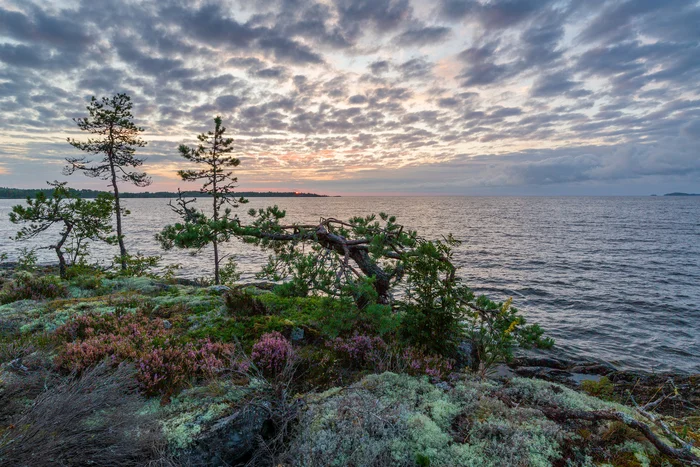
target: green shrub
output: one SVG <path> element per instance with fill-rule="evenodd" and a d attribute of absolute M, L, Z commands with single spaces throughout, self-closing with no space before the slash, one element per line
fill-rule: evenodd
<path fill-rule="evenodd" d="M 36 248 L 31 248 L 23 247 L 20 249 L 20 253 L 17 260 L 17 269 L 21 271 L 32 272 L 36 270 L 38 259 L 36 251 Z"/>
<path fill-rule="evenodd" d="M 52 299 L 60 298 L 68 296 L 68 290 L 65 284 L 61 281 L 59 277 L 51 275 L 43 276 L 35 276 L 29 273 L 18 273 L 13 280 L 5 284 L 0 292 L 0 303 L 5 304 L 20 300 L 29 299 L 33 300 Z"/>
<path fill-rule="evenodd" d="M 91 274 L 83 274 L 74 276 L 70 281 L 71 285 L 79 288 L 84 290 L 99 291 L 102 287 L 102 280 L 103 278 L 100 274 L 95 273 Z"/>
<path fill-rule="evenodd" d="M 512 360 L 515 347 L 526 348 L 536 348 L 550 349 L 555 343 L 552 339 L 543 337 L 544 332 L 537 324 L 527 325 L 526 320 L 512 304 L 512 298 L 500 303 L 493 302 L 483 295 L 476 299 L 470 318 L 464 322 L 467 324 L 466 335 L 469 340 L 476 345 L 479 362 L 479 370 L 482 375 L 486 374 L 492 367 L 498 363 Z"/>
<path fill-rule="evenodd" d="M 257 296 L 244 289 L 233 289 L 224 293 L 224 301 L 227 308 L 233 316 L 252 316 L 269 314 L 267 307 L 257 298 Z"/>
<path fill-rule="evenodd" d="M 614 400 L 614 383 L 608 378 L 604 376 L 597 381 L 593 380 L 585 380 L 581 382 L 581 389 L 587 394 L 601 399 L 610 401 Z"/>

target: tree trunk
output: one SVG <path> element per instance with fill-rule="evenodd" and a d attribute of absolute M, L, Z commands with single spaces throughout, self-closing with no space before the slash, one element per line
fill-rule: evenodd
<path fill-rule="evenodd" d="M 113 150 L 111 146 L 108 150 L 108 156 L 111 173 L 112 189 L 113 187 L 115 202 L 116 225 L 119 248 L 120 248 L 120 262 L 122 271 L 125 271 L 127 267 L 126 261 L 127 253 L 124 243 L 123 238 L 121 215 L 121 209 L 119 193 L 117 183 L 117 179 L 113 157 Z M 109 134 L 110 144 L 114 145 L 113 133 L 113 126 L 110 125 Z"/>
<path fill-rule="evenodd" d="M 213 242 L 214 254 L 214 259 L 215 265 L 214 274 L 215 284 L 218 285 L 220 284 L 219 269 L 219 260 L 218 243 L 215 239 Z"/>
<path fill-rule="evenodd" d="M 213 198 L 213 214 L 214 224 L 217 225 L 218 217 L 218 210 L 217 201 L 218 197 L 217 186 L 217 156 L 216 152 L 217 148 L 217 139 L 216 135 L 213 146 L 213 175 L 212 184 L 213 192 L 212 190 Z M 215 284 L 220 285 L 219 268 L 218 236 L 218 230 L 214 230 L 213 246 L 214 250 L 215 276 Z"/>
<path fill-rule="evenodd" d="M 123 238 L 121 216 L 121 210 L 119 194 L 118 189 L 116 183 L 116 177 L 117 176 L 113 175 L 113 186 L 115 198 L 116 226 L 119 247 L 120 249 L 120 256 L 121 268 L 123 272 L 127 267 L 126 262 L 127 252 L 124 243 Z"/>
<path fill-rule="evenodd" d="M 59 261 L 59 273 L 61 278 L 66 279 L 66 263 L 62 248 L 69 235 L 72 230 L 73 226 L 72 224 L 66 223 L 66 229 L 61 239 L 58 244 L 54 248 L 56 253 Z"/>
<path fill-rule="evenodd" d="M 370 257 L 367 251 L 349 248 L 349 256 L 353 259 L 360 269 L 366 276 L 374 278 L 373 286 L 378 295 L 378 302 L 381 304 L 391 304 L 390 287 L 390 275 L 385 271 L 374 261 Z"/>
<path fill-rule="evenodd" d="M 110 166 L 112 169 L 112 188 L 114 191 L 114 210 L 117 216 L 117 240 L 119 243 L 119 253 L 122 271 L 126 271 L 126 248 L 124 245 L 124 235 L 122 232 L 122 210 L 121 203 L 119 199 L 119 189 L 117 186 L 117 176 L 110 158 Z"/>

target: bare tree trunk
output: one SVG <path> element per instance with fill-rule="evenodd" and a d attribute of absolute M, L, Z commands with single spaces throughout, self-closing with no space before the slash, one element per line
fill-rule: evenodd
<path fill-rule="evenodd" d="M 61 278 L 66 279 L 66 261 L 63 253 L 62 248 L 69 235 L 72 230 L 73 226 L 72 224 L 66 224 L 66 230 L 58 244 L 53 247 L 57 255 L 59 262 L 59 273 Z"/>
<path fill-rule="evenodd" d="M 216 140 L 216 135 L 213 146 L 214 156 L 213 168 L 214 172 L 212 181 L 213 193 L 213 217 L 215 226 L 218 220 L 218 210 L 217 201 L 218 197 L 217 186 L 217 166 L 216 151 L 217 147 Z M 214 250 L 215 276 L 215 284 L 220 285 L 219 268 L 218 236 L 218 231 L 214 232 L 213 246 Z"/>
<path fill-rule="evenodd" d="M 113 147 L 114 143 L 113 132 L 113 125 L 110 125 L 109 132 L 109 137 L 111 146 L 108 150 L 108 156 L 111 173 L 112 189 L 113 187 L 115 202 L 116 225 L 119 248 L 120 248 L 120 262 L 122 271 L 126 270 L 127 266 L 126 262 L 127 252 L 124 244 L 123 237 L 120 200 L 116 173 L 113 158 Z"/>
<path fill-rule="evenodd" d="M 123 272 L 127 267 L 126 262 L 127 252 L 124 244 L 122 228 L 121 211 L 119 193 L 116 181 L 116 175 L 112 166 L 112 183 L 114 192 L 115 200 L 116 226 L 119 247 L 120 249 L 120 256 L 121 268 Z"/>

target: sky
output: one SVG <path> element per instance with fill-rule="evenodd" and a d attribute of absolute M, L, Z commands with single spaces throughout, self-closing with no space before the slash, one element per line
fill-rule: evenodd
<path fill-rule="evenodd" d="M 187 167 L 177 153 L 178 144 L 194 144 L 197 134 L 213 127 L 213 117 L 221 114 L 242 163 L 237 170 L 241 190 L 310 191 L 334 195 L 640 195 L 673 191 L 700 192 L 700 2 L 680 0 L 573 0 L 236 0 L 224 1 L 0 0 L 0 186 L 39 187 L 47 180 L 67 180 L 72 187 L 106 188 L 105 181 L 61 174 L 66 158 L 80 153 L 65 142 L 67 137 L 83 138 L 72 119 L 85 116 L 88 98 L 126 92 L 132 97 L 136 122 L 145 128 L 144 169 L 154 177 L 149 191 L 197 188 L 178 179 L 176 169 Z"/>

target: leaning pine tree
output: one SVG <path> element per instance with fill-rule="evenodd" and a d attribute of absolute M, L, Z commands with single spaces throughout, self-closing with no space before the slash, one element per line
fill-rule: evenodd
<path fill-rule="evenodd" d="M 113 210 L 113 196 L 102 192 L 92 201 L 78 198 L 64 183 L 54 182 L 49 184 L 54 188 L 50 197 L 39 191 L 34 199 L 28 197 L 25 205 L 15 205 L 9 215 L 11 223 L 24 225 L 14 238 L 19 241 L 31 239 L 56 226 L 61 226 L 57 240 L 44 247 L 55 251 L 59 262 L 59 271 L 62 278 L 66 278 L 67 268 L 65 253 L 68 251 L 72 265 L 87 254 L 86 243 L 90 240 L 101 240 L 113 245 L 117 239 L 112 235 L 111 214 Z"/>
<path fill-rule="evenodd" d="M 212 216 L 189 206 L 194 200 L 185 200 L 180 193 L 176 205 L 170 204 L 171 208 L 183 218 L 184 223 L 166 226 L 157 238 L 166 250 L 173 247 L 202 249 L 211 243 L 214 254 L 214 278 L 216 285 L 221 283 L 220 265 L 225 257 L 220 255 L 219 246 L 231 238 L 230 224 L 233 220 L 231 216 L 231 208 L 247 202 L 246 198 L 233 196 L 237 181 L 231 170 L 240 164 L 240 160 L 229 155 L 233 150 L 233 139 L 225 137 L 226 128 L 222 126 L 222 118 L 218 116 L 214 119 L 215 125 L 214 131 L 209 131 L 198 136 L 200 143 L 197 147 L 179 146 L 179 152 L 182 157 L 191 162 L 205 167 L 198 170 L 179 170 L 178 175 L 185 181 L 203 181 L 200 192 L 212 197 Z"/>
<path fill-rule="evenodd" d="M 90 177 L 108 180 L 114 195 L 114 209 L 118 241 L 120 252 L 120 261 L 122 270 L 126 270 L 128 254 L 123 241 L 122 214 L 127 212 L 121 208 L 118 182 L 131 183 L 139 187 L 151 185 L 151 179 L 146 173 L 130 170 L 141 166 L 145 159 L 135 157 L 136 148 L 144 147 L 147 143 L 138 136 L 144 129 L 133 123 L 132 104 L 129 95 L 121 93 L 109 98 L 97 99 L 93 96 L 87 108 L 90 117 L 74 119 L 80 129 L 96 136 L 85 141 L 78 141 L 68 137 L 68 143 L 90 155 L 66 159 L 68 164 L 63 173 L 70 175 L 79 171 Z M 102 156 L 102 159 L 92 159 L 93 156 Z"/>

